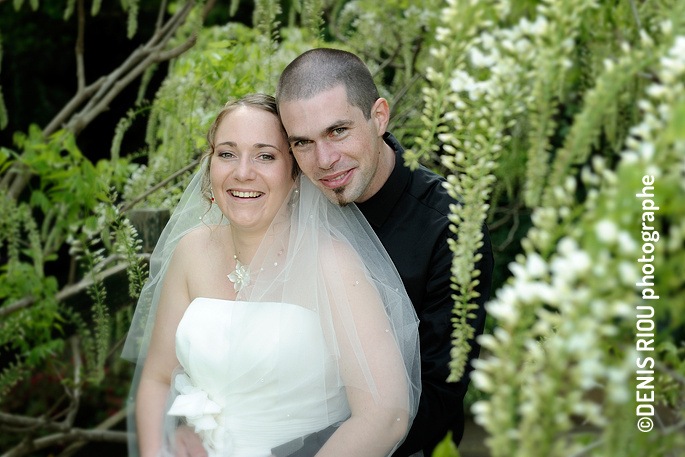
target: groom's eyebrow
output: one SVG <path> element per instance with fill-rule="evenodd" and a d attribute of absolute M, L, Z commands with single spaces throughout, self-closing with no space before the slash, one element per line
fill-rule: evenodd
<path fill-rule="evenodd" d="M 337 128 L 353 126 L 354 121 L 350 119 L 342 119 L 335 122 L 329 126 L 324 128 L 318 136 L 325 136 Z M 288 136 L 288 142 L 292 144 L 298 141 L 309 141 L 312 139 L 308 137 L 298 136 Z"/>
<path fill-rule="evenodd" d="M 324 130 L 324 135 L 329 133 L 338 128 L 344 127 L 348 127 L 354 124 L 354 122 L 350 119 L 343 119 L 337 121 L 325 129 Z"/>

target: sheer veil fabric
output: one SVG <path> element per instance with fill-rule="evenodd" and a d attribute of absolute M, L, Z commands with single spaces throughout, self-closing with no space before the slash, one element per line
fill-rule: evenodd
<path fill-rule="evenodd" d="M 228 410 L 218 414 L 222 419 L 214 430 L 221 437 L 223 427 L 235 434 L 263 419 L 255 415 L 253 404 L 247 420 L 236 403 L 227 400 L 240 381 L 236 377 L 242 373 L 259 372 L 251 383 L 264 382 L 265 362 L 270 398 L 259 398 L 269 420 L 277 420 L 282 404 L 292 409 L 294 400 L 300 422 L 315 424 L 311 430 L 293 429 L 288 441 L 342 422 L 348 417 L 344 392 L 357 389 L 365 394 L 374 407 L 386 408 L 409 428 L 418 408 L 421 387 L 418 319 L 394 265 L 373 231 L 355 205 L 339 207 L 329 202 L 304 175 L 297 178 L 248 268 L 249 279 L 231 304 L 216 299 L 201 306 L 211 313 L 232 307 L 230 319 L 235 323 L 221 338 L 221 346 L 209 350 L 219 353 L 227 350 L 226 365 L 214 370 L 219 378 L 209 381 L 215 386 L 207 398 Z M 163 232 L 151 258 L 149 279 L 141 293 L 122 356 L 137 365 L 129 399 L 129 432 L 135 437 L 134 401 L 149 346 L 163 282 L 174 249 L 183 236 L 199 227 L 229 224 L 215 204 L 208 209 L 201 194 L 201 177 L 206 161 L 192 180 Z M 185 387 L 197 391 L 197 371 L 189 370 L 203 357 L 190 349 L 187 355 L 178 348 L 182 329 L 193 325 L 193 314 L 187 310 L 177 333 L 176 352 L 181 365 L 174 374 L 165 414 Z M 173 433 L 179 417 L 167 416 L 165 420 L 169 455 L 173 455 Z M 241 356 L 234 351 L 251 350 L 263 345 L 270 357 Z M 224 443 L 212 455 L 231 456 L 231 446 Z M 129 455 L 138 455 L 136 438 L 129 439 Z M 254 327 L 268 337 L 253 336 Z M 234 420 L 243 420 L 240 427 L 234 426 Z M 206 446 L 212 440 L 206 435 L 203 440 Z M 283 430 L 285 422 L 274 426 Z M 242 436 L 233 436 L 237 444 Z"/>

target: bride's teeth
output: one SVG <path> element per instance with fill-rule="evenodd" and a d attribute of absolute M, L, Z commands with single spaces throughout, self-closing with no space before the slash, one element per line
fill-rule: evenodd
<path fill-rule="evenodd" d="M 253 192 L 231 191 L 231 194 L 236 197 L 243 198 L 254 198 L 258 197 L 263 194 L 261 193 L 263 192 Z"/>

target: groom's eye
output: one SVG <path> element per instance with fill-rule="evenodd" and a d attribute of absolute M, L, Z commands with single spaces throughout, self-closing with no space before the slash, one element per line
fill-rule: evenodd
<path fill-rule="evenodd" d="M 298 140 L 293 143 L 293 147 L 302 147 L 307 145 L 311 142 L 308 140 Z"/>

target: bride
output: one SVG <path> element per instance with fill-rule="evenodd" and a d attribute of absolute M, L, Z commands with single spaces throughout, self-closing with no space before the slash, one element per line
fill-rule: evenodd
<path fill-rule="evenodd" d="M 155 456 L 187 455 L 177 448 L 177 433 L 190 430 L 197 434 L 208 457 L 284 456 L 299 449 L 307 436 L 331 426 L 338 426 L 317 455 L 389 456 L 405 438 L 418 406 L 420 382 L 417 318 L 394 266 L 370 227 L 354 205 L 344 208 L 331 204 L 297 169 L 272 97 L 256 93 L 227 104 L 217 117 L 208 134 L 209 150 L 161 237 L 151 259 L 150 277 L 141 294 L 123 355 L 137 363 L 132 390 L 129 427 L 138 437 L 129 443 L 130 455 Z"/>

